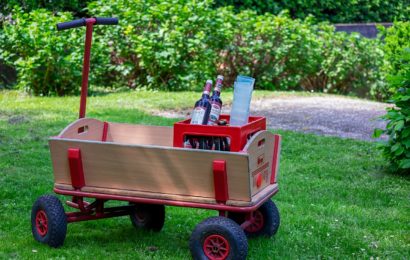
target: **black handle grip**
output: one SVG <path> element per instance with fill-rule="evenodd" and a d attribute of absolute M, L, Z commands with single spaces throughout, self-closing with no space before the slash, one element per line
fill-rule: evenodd
<path fill-rule="evenodd" d="M 110 18 L 96 17 L 95 20 L 96 18 L 96 23 L 94 24 L 99 25 L 97 24 L 106 25 L 117 25 L 118 23 L 118 18 Z"/>
<path fill-rule="evenodd" d="M 78 27 L 85 26 L 87 21 L 86 20 L 85 18 L 81 18 L 83 19 L 79 19 L 67 22 L 59 23 L 57 25 L 57 30 L 59 31 Z M 117 25 L 118 23 L 118 18 L 104 18 L 100 17 L 98 18 L 93 18 L 96 20 L 95 24 L 98 25 Z"/>
<path fill-rule="evenodd" d="M 73 28 L 84 26 L 86 25 L 86 19 L 84 18 L 80 19 L 79 19 L 67 22 L 59 23 L 57 25 L 57 30 L 59 31 L 68 29 Z"/>

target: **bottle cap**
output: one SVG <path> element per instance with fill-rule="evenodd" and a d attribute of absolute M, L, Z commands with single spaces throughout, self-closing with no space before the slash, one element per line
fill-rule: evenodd
<path fill-rule="evenodd" d="M 220 75 L 219 76 L 218 74 L 217 79 L 219 79 L 223 80 L 224 78 L 224 76 Z"/>
<path fill-rule="evenodd" d="M 207 79 L 206 84 L 213 84 L 213 81 L 212 80 L 208 80 Z"/>

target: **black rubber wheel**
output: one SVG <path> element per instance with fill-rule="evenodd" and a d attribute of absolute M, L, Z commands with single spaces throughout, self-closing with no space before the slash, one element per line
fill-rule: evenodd
<path fill-rule="evenodd" d="M 279 228 L 280 224 L 280 217 L 278 209 L 273 201 L 268 200 L 257 209 L 254 213 L 254 222 L 248 227 L 244 230 L 246 235 L 251 238 L 251 237 L 264 236 L 270 237 L 276 234 Z M 227 217 L 233 220 L 240 225 L 245 221 L 245 214 L 241 213 L 229 212 Z"/>
<path fill-rule="evenodd" d="M 52 247 L 59 247 L 63 245 L 66 236 L 67 226 L 67 219 L 65 214 L 64 209 L 61 203 L 57 197 L 52 195 L 45 195 L 38 198 L 32 207 L 31 220 L 32 232 L 34 239 L 42 243 L 47 244 Z"/>
<path fill-rule="evenodd" d="M 151 231 L 159 232 L 163 228 L 165 220 L 165 205 L 147 204 L 131 204 L 135 206 L 134 207 L 130 215 L 131 222 L 135 228 L 140 229 L 153 230 Z"/>
<path fill-rule="evenodd" d="M 245 234 L 239 225 L 230 219 L 223 217 L 211 217 L 197 225 L 191 236 L 189 246 L 193 259 L 198 260 L 202 260 L 209 259 L 213 260 L 220 259 L 232 259 L 237 260 L 246 259 L 248 251 L 248 242 Z"/>

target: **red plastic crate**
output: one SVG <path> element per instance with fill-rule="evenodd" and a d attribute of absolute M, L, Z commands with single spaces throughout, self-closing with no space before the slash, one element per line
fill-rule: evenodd
<path fill-rule="evenodd" d="M 190 123 L 191 119 L 187 119 L 174 124 L 174 130 L 173 147 L 183 147 L 184 143 L 184 136 L 190 135 L 197 136 L 210 136 L 229 137 L 231 141 L 230 146 L 230 151 L 234 152 L 238 152 L 242 150 L 246 144 L 249 136 L 257 132 L 262 130 L 266 130 L 266 118 L 257 116 L 250 116 L 247 124 L 242 126 L 219 126 L 197 125 L 191 125 Z M 229 123 L 230 115 L 220 115 L 220 119 L 225 119 Z"/>

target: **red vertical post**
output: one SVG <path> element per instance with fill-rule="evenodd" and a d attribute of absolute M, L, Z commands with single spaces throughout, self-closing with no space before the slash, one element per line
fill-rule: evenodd
<path fill-rule="evenodd" d="M 228 188 L 227 174 L 226 165 L 226 161 L 224 160 L 214 160 L 213 163 L 213 174 L 214 180 L 215 198 L 217 202 L 222 203 L 227 203 L 225 202 L 229 199 Z"/>
<path fill-rule="evenodd" d="M 83 168 L 82 162 L 81 153 L 80 149 L 76 148 L 69 148 L 68 151 L 68 157 L 70 173 L 71 180 L 73 188 L 77 189 L 81 189 L 84 185 L 85 187 L 85 182 Z"/>
<path fill-rule="evenodd" d="M 82 77 L 81 94 L 80 107 L 79 114 L 79 118 L 84 118 L 86 113 L 86 103 L 88 88 L 88 79 L 89 75 L 90 59 L 91 47 L 92 37 L 93 25 L 96 21 L 95 18 L 89 18 L 87 19 L 86 20 L 86 33 L 85 42 L 84 57 L 83 64 Z"/>
<path fill-rule="evenodd" d="M 109 124 L 106 122 L 104 122 L 103 125 L 102 141 L 103 142 L 105 142 L 107 140 L 108 128 Z"/>
<path fill-rule="evenodd" d="M 276 177 L 278 171 L 279 165 L 280 156 L 281 140 L 281 136 L 279 135 L 274 135 L 274 147 L 273 156 L 271 173 L 270 184 L 276 183 L 277 182 Z"/>

